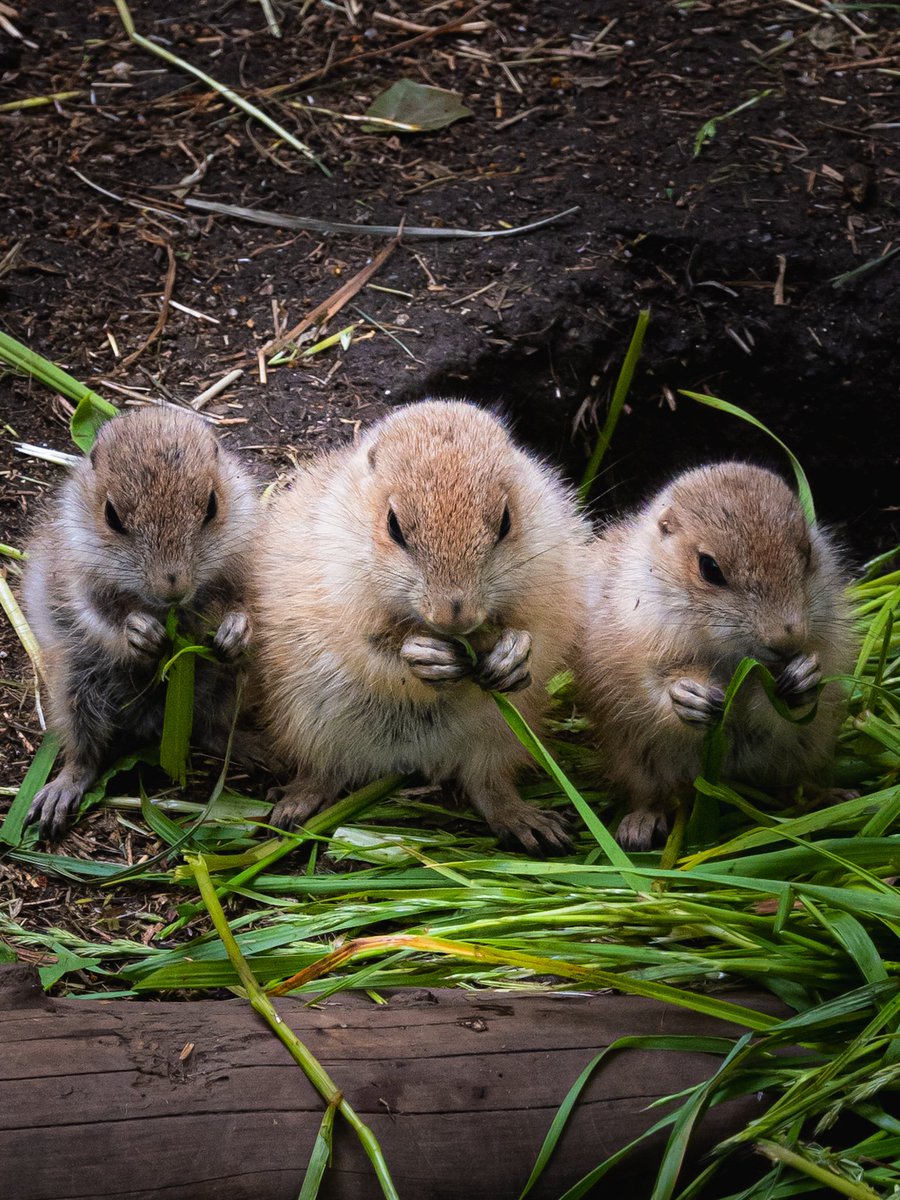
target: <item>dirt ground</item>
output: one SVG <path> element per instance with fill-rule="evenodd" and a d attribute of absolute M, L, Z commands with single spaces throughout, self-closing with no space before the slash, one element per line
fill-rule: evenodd
<path fill-rule="evenodd" d="M 597 515 L 638 498 L 672 469 L 712 454 L 744 454 L 772 462 L 771 445 L 744 426 L 677 396 L 678 388 L 706 389 L 753 410 L 776 429 L 803 458 L 824 518 L 842 527 L 857 561 L 899 541 L 896 496 L 900 248 L 900 13 L 888 6 L 830 11 L 818 0 L 498 2 L 275 4 L 285 36 L 275 41 L 257 3 L 133 3 L 136 28 L 260 105 L 313 148 L 331 177 L 200 82 L 128 41 L 113 4 L 19 2 L 0 31 L 0 103 L 74 92 L 45 106 L 0 112 L 3 139 L 0 244 L 2 327 L 118 403 L 149 395 L 187 402 L 235 367 L 245 374 L 205 408 L 223 419 L 221 431 L 267 478 L 311 450 L 342 440 L 391 405 L 430 393 L 466 395 L 505 406 L 525 439 L 580 472 L 640 308 L 653 310 L 644 357 L 598 493 Z M 529 235 L 492 240 L 405 240 L 325 332 L 355 324 L 351 343 L 258 375 L 257 350 L 329 297 L 388 242 L 384 236 L 298 232 L 190 210 L 184 197 L 351 223 L 490 229 L 517 226 L 577 205 L 577 213 Z M 40 495 L 60 471 L 14 453 L 17 439 L 70 450 L 64 406 L 41 386 L 8 375 L 0 381 L 2 541 L 20 546 Z M 402 77 L 455 90 L 475 115 L 438 133 L 368 133 L 342 117 L 360 115 L 379 92 Z M 18 784 L 38 737 L 24 657 L 4 627 L 1 783 Z M 701 125 L 756 97 L 754 103 L 724 120 L 695 156 Z"/>

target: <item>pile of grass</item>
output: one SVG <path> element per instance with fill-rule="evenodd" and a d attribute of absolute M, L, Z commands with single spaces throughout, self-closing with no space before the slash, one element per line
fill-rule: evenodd
<path fill-rule="evenodd" d="M 394 779 L 374 783 L 313 818 L 303 832 L 287 836 L 265 826 L 266 804 L 219 781 L 205 805 L 174 795 L 138 801 L 116 798 L 112 771 L 89 800 L 125 809 L 136 807 L 165 848 L 160 856 L 124 871 L 121 864 L 39 851 L 21 819 L 52 764 L 52 748 L 39 753 L 0 832 L 12 859 L 86 888 L 129 887 L 138 899 L 150 890 L 179 894 L 179 916 L 156 937 L 170 948 L 130 939 L 84 938 L 61 928 L 34 930 L 0 915 L 0 933 L 10 948 L 51 949 L 56 960 L 43 969 L 45 983 L 69 988 L 72 994 L 133 996 L 230 988 L 249 996 L 264 1017 L 268 992 L 320 998 L 348 988 L 365 992 L 378 1004 L 385 989 L 433 987 L 591 991 L 614 988 L 734 1022 L 744 1034 L 701 1039 L 712 1064 L 708 1081 L 686 1092 L 656 1126 L 670 1132 L 653 1199 L 694 1197 L 738 1147 L 754 1146 L 773 1162 L 764 1178 L 728 1200 L 772 1200 L 824 1189 L 867 1200 L 900 1195 L 900 1122 L 895 1114 L 900 1070 L 898 958 L 900 839 L 893 831 L 900 813 L 900 572 L 882 555 L 850 589 L 861 646 L 838 750 L 837 782 L 860 795 L 824 808 L 784 807 L 756 789 L 698 780 L 698 818 L 681 814 L 664 851 L 626 856 L 608 836 L 619 814 L 612 799 L 592 785 L 590 738 L 565 676 L 554 681 L 549 761 L 526 782 L 522 794 L 540 804 L 584 813 L 571 855 L 543 862 L 499 850 L 478 817 Z M 700 1172 L 689 1178 L 682 1167 L 687 1139 L 703 1111 L 733 1096 L 764 1090 L 772 1100 L 766 1113 L 718 1148 Z M 732 1003 L 728 991 L 747 984 L 773 992 L 794 1014 L 785 1020 Z M 546 1161 L 589 1073 L 603 1069 L 606 1050 L 573 1081 L 537 1165 Z M 616 1051 L 697 1049 L 697 1038 L 627 1039 Z M 579 1197 L 633 1146 L 601 1164 L 563 1199 Z M 385 1195 L 391 1195 L 389 1180 L 374 1156 Z M 330 1138 L 333 1103 L 322 1125 Z"/>

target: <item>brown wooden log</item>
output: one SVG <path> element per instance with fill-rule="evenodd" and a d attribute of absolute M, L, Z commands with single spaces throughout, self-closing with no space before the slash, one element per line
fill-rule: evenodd
<path fill-rule="evenodd" d="M 281 1044 L 244 1001 L 148 1002 L 47 999 L 29 966 L 0 965 L 0 1196 L 14 1200 L 296 1200 L 322 1111 L 323 1103 Z M 678 1033 L 729 1035 L 742 1031 L 674 1007 L 627 996 L 525 995 L 443 990 L 395 993 L 383 1007 L 351 994 L 332 998 L 316 1009 L 292 1000 L 279 1001 L 280 1014 L 311 1048 L 379 1139 L 402 1200 L 514 1200 L 529 1173 L 554 1113 L 577 1075 L 596 1052 L 623 1034 Z M 709 1077 L 717 1059 L 701 1054 L 629 1051 L 611 1056 L 589 1084 L 542 1182 L 531 1195 L 555 1198 L 596 1164 L 658 1120 L 660 1110 L 646 1111 L 651 1101 Z M 337 1118 L 334 1160 L 321 1193 L 328 1200 L 372 1200 L 380 1191 L 355 1135 Z M 765 1101 L 755 1097 L 722 1105 L 706 1116 L 694 1155 L 761 1112 Z M 647 1196 L 664 1140 L 660 1139 L 603 1185 L 607 1197 L 627 1179 L 629 1197 Z M 767 1011 L 778 1011 L 772 997 L 743 995 L 734 999 Z"/>

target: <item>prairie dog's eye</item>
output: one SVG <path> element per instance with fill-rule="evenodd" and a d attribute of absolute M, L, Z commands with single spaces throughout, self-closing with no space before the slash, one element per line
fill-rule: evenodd
<path fill-rule="evenodd" d="M 699 572 L 702 579 L 708 583 L 718 586 L 727 586 L 727 581 L 717 562 L 712 556 L 701 553 L 698 560 Z"/>
<path fill-rule="evenodd" d="M 105 519 L 109 528 L 118 533 L 124 535 L 128 533 L 122 522 L 115 508 L 110 500 L 107 500 L 105 507 Z"/>
<path fill-rule="evenodd" d="M 498 544 L 507 536 L 510 531 L 511 525 L 511 521 L 508 504 L 504 508 L 496 540 Z"/>
<path fill-rule="evenodd" d="M 406 548 L 407 544 L 397 517 L 393 509 L 389 507 L 388 512 L 387 524 L 389 535 L 396 544 L 402 548 Z"/>
<path fill-rule="evenodd" d="M 218 507 L 216 493 L 213 489 L 209 494 L 209 499 L 204 519 L 203 524 L 207 524 L 213 520 L 217 514 Z"/>

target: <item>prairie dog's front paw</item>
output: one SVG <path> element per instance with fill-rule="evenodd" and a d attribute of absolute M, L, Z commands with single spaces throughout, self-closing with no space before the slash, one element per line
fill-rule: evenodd
<path fill-rule="evenodd" d="M 502 692 L 512 692 L 528 687 L 531 682 L 530 663 L 532 639 L 527 631 L 509 629 L 504 632 L 490 651 L 480 658 L 475 673 L 476 682 L 484 689 Z"/>
<path fill-rule="evenodd" d="M 718 687 L 704 684 L 695 679 L 683 678 L 673 683 L 668 690 L 674 713 L 684 722 L 691 725 L 710 726 L 716 722 L 722 713 L 724 704 L 724 692 Z"/>
<path fill-rule="evenodd" d="M 817 654 L 799 655 L 789 661 L 776 680 L 776 694 L 792 708 L 802 707 L 811 704 L 815 701 L 817 688 L 821 680 L 821 670 Z"/>
<path fill-rule="evenodd" d="M 125 620 L 125 636 L 129 648 L 135 655 L 149 659 L 157 659 L 167 638 L 165 627 L 152 615 L 141 612 L 131 612 Z"/>
<path fill-rule="evenodd" d="M 235 660 L 248 648 L 252 633 L 250 618 L 246 612 L 236 610 L 227 613 L 218 628 L 213 641 L 214 648 L 221 657 L 229 661 Z"/>
<path fill-rule="evenodd" d="M 461 644 L 430 635 L 416 634 L 406 638 L 400 650 L 400 656 L 419 679 L 432 684 L 460 681 L 471 674 L 472 666 Z"/>

